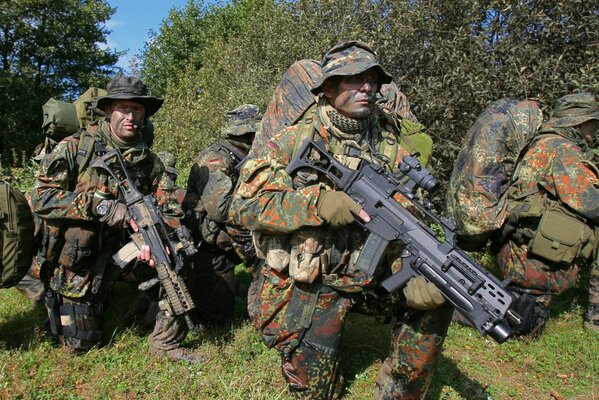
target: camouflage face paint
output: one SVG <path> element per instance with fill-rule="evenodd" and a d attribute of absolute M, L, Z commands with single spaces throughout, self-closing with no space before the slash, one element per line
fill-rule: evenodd
<path fill-rule="evenodd" d="M 378 91 L 378 75 L 373 68 L 356 75 L 345 76 L 338 80 L 325 82 L 324 93 L 333 107 L 340 113 L 348 118 L 361 119 L 367 118 L 372 114 L 376 94 Z"/>

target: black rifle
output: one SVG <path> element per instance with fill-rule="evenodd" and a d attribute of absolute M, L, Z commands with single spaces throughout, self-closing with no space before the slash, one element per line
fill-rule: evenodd
<path fill-rule="evenodd" d="M 161 302 L 160 307 L 173 315 L 183 315 L 190 330 L 194 325 L 188 314 L 195 306 L 184 281 L 180 275 L 183 265 L 182 252 L 191 257 L 197 250 L 194 245 L 189 232 L 184 226 L 169 233 L 163 221 L 162 212 L 158 209 L 156 198 L 152 195 L 143 195 L 136 187 L 129 175 L 120 151 L 114 149 L 95 159 L 89 166 L 106 170 L 118 184 L 131 217 L 136 221 L 139 231 L 130 235 L 133 240 L 112 257 L 116 264 L 123 268 L 136 256 L 138 250 L 143 244 L 147 244 L 150 248 L 152 256 L 156 264 L 157 278 L 144 283 L 140 287 L 148 288 L 159 282 L 165 292 L 167 303 Z M 112 170 L 116 167 L 119 171 Z"/>
<path fill-rule="evenodd" d="M 357 171 L 347 168 L 328 153 L 323 144 L 306 139 L 285 170 L 289 175 L 302 168 L 309 168 L 326 175 L 335 186 L 346 193 L 362 206 L 371 218 L 369 223 L 356 221 L 370 232 L 355 266 L 363 272 L 373 275 L 390 241 L 401 240 L 406 246 L 402 255 L 402 269 L 383 281 L 382 286 L 391 293 L 402 287 L 414 276 L 422 275 L 439 289 L 447 300 L 482 334 L 489 334 L 497 343 L 502 343 L 514 333 L 508 321 L 519 324 L 521 319 L 511 308 L 514 298 L 512 293 L 493 275 L 469 256 L 455 244 L 455 225 L 448 219 L 438 217 L 417 200 L 417 191 L 419 187 L 428 192 L 433 192 L 439 185 L 438 180 L 412 156 L 404 156 L 398 168 L 404 176 L 396 176 L 386 171 L 383 166 L 363 161 Z M 430 227 L 417 218 L 394 198 L 396 194 L 403 196 L 419 211 L 443 229 L 444 238 L 440 238 Z"/>

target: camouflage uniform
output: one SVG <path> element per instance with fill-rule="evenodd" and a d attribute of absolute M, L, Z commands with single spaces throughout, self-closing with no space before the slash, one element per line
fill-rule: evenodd
<path fill-rule="evenodd" d="M 515 223 L 511 222 L 521 204 L 539 198 L 557 202 L 586 221 L 585 231 L 592 232 L 590 224 L 599 221 L 599 180 L 597 171 L 589 161 L 590 151 L 577 126 L 592 119 L 599 120 L 599 108 L 593 96 L 586 94 L 571 94 L 558 99 L 549 121 L 542 125 L 537 137 L 523 157 L 516 170 L 516 179 L 509 192 L 509 201 L 510 213 L 506 226 L 513 225 L 516 230 L 510 231 L 496 256 L 503 278 L 510 278 L 512 290 L 534 296 L 545 319 L 549 316 L 545 308 L 551 301 L 553 295 L 557 295 L 574 286 L 580 266 L 580 256 L 571 263 L 553 262 L 532 253 L 529 248 L 532 244 L 530 232 L 538 230 L 539 218 L 530 221 L 523 217 Z M 581 252 L 587 257 L 591 251 L 588 246 L 595 243 L 591 232 L 591 237 Z M 534 334 L 538 333 L 544 324 L 545 320 L 539 320 L 538 326 L 532 328 Z"/>
<path fill-rule="evenodd" d="M 246 162 L 240 174 L 240 184 L 231 207 L 231 217 L 253 231 L 258 256 L 265 259 L 258 280 L 259 295 L 248 306 L 253 323 L 261 332 L 265 344 L 280 351 L 282 371 L 292 395 L 303 398 L 327 399 L 340 397 L 343 386 L 343 378 L 339 364 L 339 348 L 342 329 L 347 316 L 354 305 L 366 301 L 372 308 L 399 318 L 400 323 L 394 328 L 392 352 L 385 362 L 377 381 L 376 398 L 422 398 L 425 393 L 451 318 L 451 307 L 446 305 L 427 311 L 417 311 L 406 308 L 400 294 L 389 296 L 376 282 L 400 268 L 401 260 L 393 256 L 400 253 L 399 243 L 391 245 L 388 253 L 375 278 L 357 270 L 354 265 L 365 239 L 364 231 L 353 224 L 334 228 L 322 219 L 317 212 L 317 204 L 322 193 L 332 190 L 331 182 L 308 169 L 289 176 L 284 169 L 291 159 L 302 135 L 302 123 L 284 129 L 275 135 L 262 148 L 257 157 Z M 327 144 L 327 149 L 346 165 L 356 167 L 361 158 L 372 162 L 384 158 L 379 152 L 384 142 L 391 143 L 396 156 L 385 166 L 392 171 L 407 150 L 399 146 L 399 136 L 382 130 L 375 113 L 364 121 L 341 117 L 341 122 L 331 123 L 336 112 L 324 96 L 320 96 L 314 114 L 309 116 L 311 133 L 315 140 L 323 139 Z M 325 57 L 322 76 L 312 91 L 319 93 L 323 82 L 332 76 L 356 75 L 371 69 L 376 69 L 380 84 L 389 82 L 391 78 L 378 63 L 371 48 L 360 42 L 346 42 L 331 49 Z M 359 130 L 339 127 L 356 124 Z"/>
<path fill-rule="evenodd" d="M 41 256 L 44 262 L 42 277 L 49 275 L 49 289 L 46 293 L 46 302 L 52 327 L 67 350 L 84 351 L 101 342 L 104 309 L 114 283 L 120 274 L 120 269 L 111 262 L 111 257 L 129 238 L 127 230 L 120 227 L 111 227 L 101 222 L 96 205 L 103 200 L 122 198 L 118 184 L 110 177 L 89 166 L 103 146 L 106 151 L 119 147 L 128 165 L 129 173 L 143 194 L 154 193 L 165 218 L 165 222 L 173 228 L 179 227 L 182 211 L 170 189 L 174 186 L 156 155 L 150 151 L 140 134 L 130 144 L 119 140 L 111 133 L 110 121 L 103 120 L 94 122 L 77 134 L 64 139 L 42 159 L 36 177 L 36 184 L 29 194 L 30 203 L 35 213 L 44 223 Z M 107 102 L 121 99 L 140 103 L 144 106 L 146 119 L 158 110 L 164 100 L 146 95 L 146 86 L 136 78 L 118 77 L 108 84 L 108 95 L 97 99 L 97 107 L 102 108 Z M 85 151 L 88 142 L 93 144 L 91 151 Z"/>
<path fill-rule="evenodd" d="M 192 229 L 202 241 L 194 262 L 194 272 L 193 281 L 190 285 L 197 297 L 196 304 L 201 317 L 208 322 L 220 324 L 230 321 L 233 317 L 235 302 L 235 266 L 243 262 L 250 268 L 255 256 L 250 233 L 245 228 L 228 223 L 228 213 L 238 176 L 238 165 L 247 155 L 261 118 L 258 107 L 247 103 L 225 113 L 228 125 L 222 129 L 226 138 L 199 153 L 194 162 L 187 183 L 188 202 L 184 208 L 193 211 L 197 219 L 197 226 Z"/>

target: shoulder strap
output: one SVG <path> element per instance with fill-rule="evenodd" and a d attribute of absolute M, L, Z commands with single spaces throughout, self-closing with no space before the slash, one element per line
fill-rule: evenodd
<path fill-rule="evenodd" d="M 96 123 L 92 123 L 85 129 L 80 130 L 76 135 L 79 135 L 79 141 L 76 159 L 76 163 L 78 167 L 78 175 L 81 175 L 86 169 L 94 153 L 98 152 L 105 151 L 105 145 L 99 141 L 97 133 L 99 129 L 99 125 Z"/>
<path fill-rule="evenodd" d="M 297 135 L 294 146 L 293 151 L 292 157 L 296 154 L 303 141 L 306 139 L 314 139 L 314 125 L 316 114 L 317 104 L 313 104 L 310 108 L 308 108 L 300 120 Z"/>
<path fill-rule="evenodd" d="M 245 158 L 245 154 L 233 145 L 227 141 L 223 140 L 218 143 L 219 149 L 223 149 L 227 151 L 234 159 L 235 162 L 238 163 Z"/>

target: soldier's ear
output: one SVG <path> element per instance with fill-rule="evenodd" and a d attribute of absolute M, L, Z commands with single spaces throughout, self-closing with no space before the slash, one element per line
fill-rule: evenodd
<path fill-rule="evenodd" d="M 334 86 L 329 78 L 323 82 L 322 87 L 322 92 L 325 97 L 330 101 L 331 100 L 335 97 L 335 93 Z"/>

